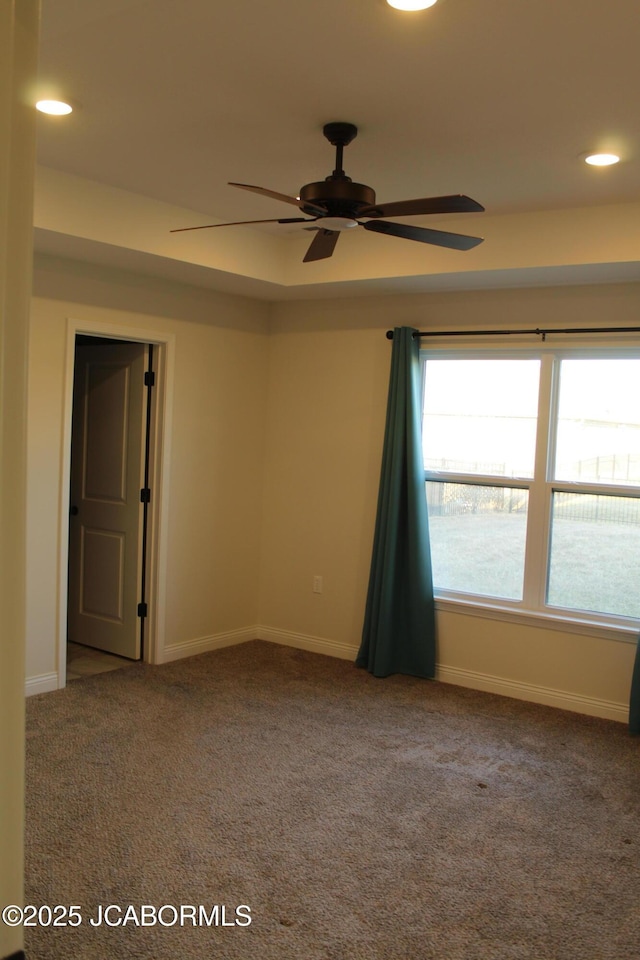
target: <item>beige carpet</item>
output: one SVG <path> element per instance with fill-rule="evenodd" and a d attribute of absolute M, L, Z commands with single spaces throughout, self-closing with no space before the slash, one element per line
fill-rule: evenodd
<path fill-rule="evenodd" d="M 636 960 L 640 956 L 639 743 L 624 726 L 400 675 L 379 681 L 348 663 L 257 641 L 160 667 L 140 665 L 75 682 L 65 690 L 28 700 L 27 903 L 80 906 L 80 926 L 30 928 L 26 932 L 27 960 L 174 960 L 397 960 Z M 187 906 L 183 927 L 169 908 L 160 914 L 167 925 L 136 926 L 142 907 Z M 99 905 L 111 905 L 114 923 L 133 905 L 125 925 L 92 927 Z M 203 905 L 211 927 L 195 914 L 187 908 Z"/>

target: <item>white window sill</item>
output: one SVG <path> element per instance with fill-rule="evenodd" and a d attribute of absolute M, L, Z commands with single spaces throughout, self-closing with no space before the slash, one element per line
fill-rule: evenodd
<path fill-rule="evenodd" d="M 571 633 L 636 644 L 640 634 L 640 625 L 628 623 L 614 624 L 610 622 L 601 622 L 596 619 L 586 619 L 563 612 L 538 611 L 502 606 L 496 603 L 482 602 L 477 598 L 470 599 L 436 595 L 435 602 L 436 611 L 459 614 L 521 625 L 554 630 L 567 633 Z"/>

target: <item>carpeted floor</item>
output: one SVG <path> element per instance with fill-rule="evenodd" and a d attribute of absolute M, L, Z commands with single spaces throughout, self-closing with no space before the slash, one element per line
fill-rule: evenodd
<path fill-rule="evenodd" d="M 400 675 L 379 681 L 348 663 L 258 641 L 159 667 L 139 665 L 75 682 L 65 690 L 28 699 L 26 903 L 79 907 L 72 926 L 26 928 L 27 960 L 174 960 L 610 960 L 640 958 L 640 833 L 639 744 L 622 725 Z M 92 926 L 100 907 L 112 904 L 111 925 Z"/>

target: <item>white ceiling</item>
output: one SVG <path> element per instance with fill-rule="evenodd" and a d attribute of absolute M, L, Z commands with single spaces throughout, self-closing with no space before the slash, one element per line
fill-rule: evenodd
<path fill-rule="evenodd" d="M 561 210 L 568 225 L 577 209 L 583 226 L 567 234 L 567 249 L 551 258 L 548 267 L 611 263 L 608 252 L 571 253 L 585 223 L 600 224 L 599 210 L 609 210 L 608 222 L 640 202 L 640 5 L 637 0 L 445 0 L 420 14 L 401 14 L 381 0 L 178 0 L 43 0 L 39 93 L 67 97 L 79 105 L 69 119 L 41 117 L 38 122 L 38 161 L 45 169 L 36 200 L 36 237 L 40 248 L 95 259 L 133 255 L 170 260 L 178 277 L 181 264 L 199 267 L 205 285 L 225 285 L 270 298 L 351 285 L 356 292 L 388 278 L 390 289 L 419 287 L 419 278 L 458 276 L 545 267 L 544 256 L 531 250 L 519 260 L 507 254 L 508 245 L 536 233 L 537 251 L 552 241 Z M 341 237 L 332 261 L 298 266 L 312 235 L 292 226 L 237 227 L 168 236 L 168 226 L 296 215 L 293 207 L 227 186 L 232 179 L 295 195 L 304 183 L 325 178 L 333 170 L 334 150 L 322 136 L 322 124 L 338 119 L 356 123 L 360 135 L 345 151 L 345 170 L 354 180 L 373 186 L 380 202 L 463 192 L 484 204 L 487 213 L 430 221 L 430 225 L 486 236 L 485 244 L 470 252 L 445 251 L 395 238 L 358 234 Z M 70 195 L 79 188 L 91 227 L 67 222 L 52 197 L 63 185 Z M 619 152 L 623 162 L 606 170 L 590 168 L 579 159 L 584 152 L 604 149 Z M 634 274 L 640 246 L 628 224 L 628 245 L 614 258 Z M 95 190 L 112 187 L 109 218 L 93 211 L 89 180 Z M 234 266 L 221 254 L 221 245 L 256 247 L 246 263 L 239 251 Z M 132 238 L 131 217 L 143 218 L 150 235 Z M 116 209 L 121 218 L 122 236 L 117 236 Z M 156 250 L 151 231 L 163 236 Z"/>

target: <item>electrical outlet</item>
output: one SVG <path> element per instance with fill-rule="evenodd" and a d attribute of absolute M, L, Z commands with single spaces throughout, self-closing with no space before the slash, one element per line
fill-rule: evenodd
<path fill-rule="evenodd" d="M 323 591 L 323 577 L 320 575 L 313 575 L 313 592 L 320 595 Z"/>

